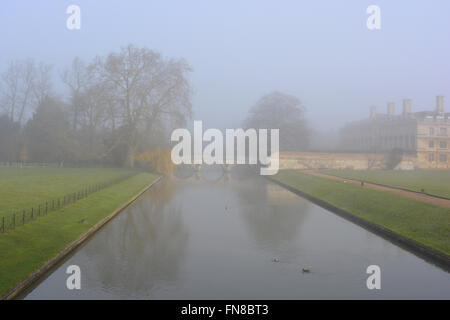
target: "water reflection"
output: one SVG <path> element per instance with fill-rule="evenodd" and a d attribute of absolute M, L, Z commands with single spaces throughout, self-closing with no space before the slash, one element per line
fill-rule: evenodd
<path fill-rule="evenodd" d="M 257 170 L 259 170 L 257 166 L 241 165 L 222 165 L 217 164 L 209 165 L 190 165 L 182 164 L 177 167 L 174 176 L 180 180 L 190 180 L 210 182 L 213 183 L 226 182 L 232 180 L 244 180 L 257 176 Z"/>
<path fill-rule="evenodd" d="M 373 298 L 450 298 L 450 280 L 447 273 L 385 240 L 321 208 L 258 176 L 255 170 L 237 166 L 222 171 L 212 167 L 206 167 L 183 175 L 179 173 L 172 179 L 164 179 L 153 187 L 122 213 L 29 294 L 27 298 L 85 299 L 98 298 L 187 299 L 250 299 Z M 65 286 L 66 279 L 65 268 L 71 264 L 79 265 L 82 271 L 82 291 L 68 291 Z M 382 291 L 374 292 L 366 288 L 366 267 L 372 263 L 382 267 Z M 306 275 L 301 272 L 302 267 L 310 267 L 312 272 Z"/>
<path fill-rule="evenodd" d="M 253 186 L 243 183 L 237 184 L 234 189 L 240 201 L 241 212 L 241 216 L 249 232 L 255 239 L 259 245 L 277 248 L 278 247 L 288 245 L 295 243 L 303 223 L 308 216 L 309 211 L 308 208 L 310 203 L 306 201 L 299 201 L 298 197 L 261 178 L 256 181 L 253 180 L 249 182 Z"/>
<path fill-rule="evenodd" d="M 161 282 L 168 284 L 175 282 L 185 255 L 189 237 L 183 221 L 180 206 L 166 206 L 175 193 L 175 183 L 171 180 L 165 180 L 157 184 L 152 192 L 145 193 L 139 202 L 128 210 L 126 215 L 121 215 L 118 220 L 98 235 L 95 240 L 83 250 L 85 257 L 81 256 L 79 260 L 86 260 L 87 264 L 85 268 L 89 283 L 99 282 L 102 288 L 123 297 L 136 297 L 144 295 Z"/>

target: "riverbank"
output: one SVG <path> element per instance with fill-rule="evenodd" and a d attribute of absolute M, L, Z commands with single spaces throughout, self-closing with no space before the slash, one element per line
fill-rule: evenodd
<path fill-rule="evenodd" d="M 87 197 L 15 230 L 0 235 L 0 251 L 1 255 L 0 266 L 0 296 L 2 296 L 23 280 L 29 276 L 36 270 L 40 268 L 47 262 L 58 255 L 76 240 L 84 237 L 88 233 L 99 228 L 113 215 L 139 193 L 158 179 L 156 175 L 141 173 L 113 186 L 97 192 Z"/>
<path fill-rule="evenodd" d="M 283 170 L 270 179 L 295 192 L 305 196 L 314 202 L 384 235 L 399 242 L 403 243 L 418 252 L 449 266 L 450 266 L 450 213 L 449 209 L 399 197 L 391 194 L 354 185 L 305 174 L 297 170 Z"/>
<path fill-rule="evenodd" d="M 369 182 L 377 184 L 401 189 L 410 190 L 414 192 L 421 192 L 423 188 L 425 193 L 435 196 L 442 197 L 449 199 L 450 197 L 450 175 L 450 171 L 415 170 L 408 171 L 396 170 L 321 170 L 323 173 L 343 178 Z"/>
<path fill-rule="evenodd" d="M 334 175 L 327 174 L 322 171 L 312 170 L 306 170 L 301 172 L 311 175 L 324 178 L 330 180 L 338 181 L 342 183 L 343 182 L 347 184 L 352 184 L 361 186 L 362 181 L 365 189 L 371 189 L 380 191 L 392 194 L 399 197 L 405 198 L 422 202 L 440 207 L 446 208 L 450 210 L 450 199 L 445 198 L 434 195 L 413 191 L 408 189 L 368 182 L 364 180 L 356 180 L 348 178 L 344 178 Z"/>
<path fill-rule="evenodd" d="M 134 170 L 119 168 L 65 168 L 43 167 L 0 167 L 0 218 L 5 217 L 7 223 L 10 219 L 12 214 L 17 213 L 17 220 L 20 222 L 23 210 L 26 210 L 26 215 L 29 216 L 32 206 L 37 212 L 39 204 L 43 210 L 47 201 L 50 206 L 53 201 L 62 200 L 66 196 L 97 185 L 108 182 L 121 177 L 127 177 L 137 172 Z"/>

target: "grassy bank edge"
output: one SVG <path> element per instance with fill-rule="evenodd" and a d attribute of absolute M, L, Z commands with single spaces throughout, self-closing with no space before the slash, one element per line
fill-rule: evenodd
<path fill-rule="evenodd" d="M 425 173 L 431 175 L 440 174 L 439 180 L 446 179 L 449 171 L 432 171 L 420 170 L 411 172 L 407 171 L 389 170 L 375 170 L 371 171 L 355 170 L 347 170 L 343 169 L 335 170 L 331 169 L 321 170 L 325 174 L 336 177 L 346 179 L 357 181 L 364 181 L 373 184 L 416 193 L 425 194 L 434 197 L 444 199 L 450 199 L 450 194 L 448 188 L 445 188 L 441 185 L 437 185 L 436 181 L 427 181 L 425 184 L 417 185 L 418 181 L 422 181 L 420 175 Z M 386 180 L 384 176 L 375 176 L 379 173 L 383 174 L 389 174 L 391 173 L 395 175 L 402 174 L 418 173 L 417 181 L 400 180 L 403 177 L 399 177 L 400 181 L 395 181 Z M 410 176 L 409 179 L 413 179 Z M 430 185 L 432 186 L 430 191 Z"/>
<path fill-rule="evenodd" d="M 6 285 L 0 282 L 0 295 L 1 299 L 12 299 L 29 286 L 36 281 L 55 265 L 74 250 L 100 230 L 105 225 L 117 215 L 136 200 L 139 196 L 160 180 L 161 177 L 151 174 L 145 173 L 141 173 L 126 180 L 101 191 L 94 198 L 93 196 L 79 201 L 76 205 L 53 213 L 43 219 L 37 221 L 25 227 L 39 231 L 39 222 L 44 223 L 53 223 L 45 220 L 45 218 L 52 218 L 53 215 L 67 215 L 72 219 L 76 212 L 87 206 L 93 211 L 100 210 L 104 212 L 96 215 L 96 220 L 91 222 L 82 232 L 78 232 L 68 240 L 61 242 L 58 246 L 58 250 L 53 250 L 52 254 L 47 255 L 38 262 L 35 262 L 24 268 L 29 272 L 16 274 L 15 281 L 11 281 Z M 116 201 L 105 206 L 102 202 L 98 203 L 100 208 L 94 208 L 88 206 L 98 199 L 112 197 Z M 15 244 L 20 237 L 14 231 L 10 233 L 11 239 L 6 239 Z M 129 192 L 122 198 L 115 197 L 114 193 L 125 189 Z M 1 270 L 1 263 L 0 265 L 0 271 L 3 275 L 10 270 Z M 1 242 L 7 238 L 0 238 L 0 251 L 2 247 Z M 22 244 L 28 242 L 28 239 L 22 238 Z M 1 236 L 4 237 L 9 235 L 7 233 Z M 58 234 L 55 235 L 58 239 Z M 25 267 L 21 265 L 22 269 Z"/>
<path fill-rule="evenodd" d="M 343 208 L 341 205 L 328 201 L 301 188 L 286 181 L 282 178 L 278 175 L 271 177 L 266 177 L 271 181 L 287 189 L 292 192 L 305 198 L 320 206 L 337 214 L 381 236 L 393 241 L 401 246 L 405 247 L 423 258 L 436 264 L 448 271 L 450 271 L 450 257 L 449 253 L 445 251 L 413 238 L 396 231 L 384 224 L 380 224 L 370 220 L 347 207 Z M 313 177 L 319 181 L 326 181 L 326 179 L 318 177 Z M 367 191 L 372 192 L 380 192 L 373 190 Z M 388 195 L 394 197 L 396 196 Z"/>

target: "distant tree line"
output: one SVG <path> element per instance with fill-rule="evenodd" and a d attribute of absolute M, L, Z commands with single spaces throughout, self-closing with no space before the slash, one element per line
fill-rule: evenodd
<path fill-rule="evenodd" d="M 104 56 L 99 56 L 87 63 L 78 58 L 74 59 L 71 66 L 59 73 L 58 77 L 54 76 L 52 66 L 30 60 L 12 61 L 1 74 L 0 83 L 0 162 L 64 162 L 84 164 L 105 164 L 132 167 L 138 154 L 157 148 L 168 148 L 169 140 L 162 138 L 169 136 L 173 128 L 183 125 L 192 113 L 190 85 L 187 78 L 191 68 L 184 60 L 166 59 L 158 53 L 147 48 L 140 48 L 130 45 Z M 54 90 L 53 78 L 58 78 L 67 90 L 65 94 L 59 94 Z"/>

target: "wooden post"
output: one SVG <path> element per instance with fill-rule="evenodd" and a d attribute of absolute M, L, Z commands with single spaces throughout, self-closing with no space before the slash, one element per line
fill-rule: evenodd
<path fill-rule="evenodd" d="M 33 221 L 34 215 L 34 209 L 32 206 L 31 211 L 31 217 Z"/>
<path fill-rule="evenodd" d="M 15 229 L 15 218 L 16 214 L 14 212 L 13 217 L 13 229 Z"/>
<path fill-rule="evenodd" d="M 40 217 L 40 204 L 38 207 L 38 217 Z"/>
<path fill-rule="evenodd" d="M 2 231 L 4 234 L 5 230 L 5 217 L 2 217 Z"/>

